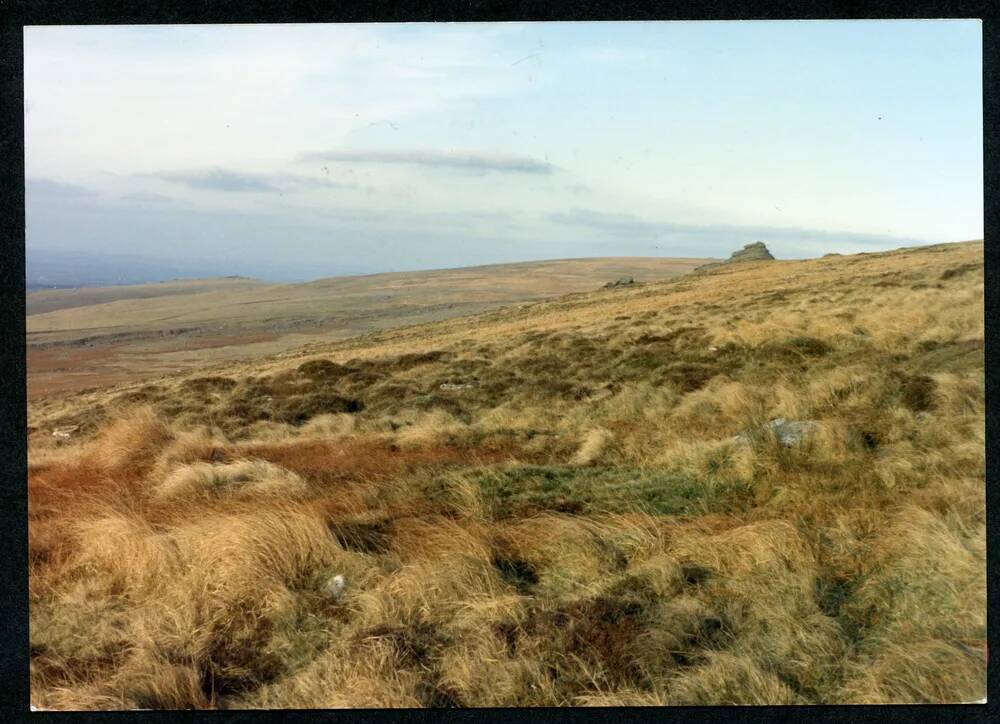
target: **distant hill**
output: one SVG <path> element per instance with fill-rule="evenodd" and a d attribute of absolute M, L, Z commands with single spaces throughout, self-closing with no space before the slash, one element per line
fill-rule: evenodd
<path fill-rule="evenodd" d="M 36 285 L 34 289 L 29 287 L 26 302 L 26 314 L 30 316 L 59 310 L 91 306 L 117 301 L 192 294 L 214 291 L 232 291 L 257 287 L 266 283 L 245 277 L 217 277 L 206 279 L 179 279 L 155 283 L 128 285 L 90 287 L 52 288 Z"/>
<path fill-rule="evenodd" d="M 41 248 L 29 244 L 25 249 L 26 279 L 28 289 L 47 288 L 71 288 L 153 283 L 166 279 L 185 277 L 205 277 L 224 274 L 226 270 L 205 265 L 194 260 L 175 262 L 161 260 L 138 254 L 125 254 L 94 251 L 76 251 Z"/>
<path fill-rule="evenodd" d="M 27 299 L 29 394 L 69 390 L 229 360 L 253 358 L 286 350 L 305 343 L 342 338 L 384 329 L 445 319 L 512 305 L 598 289 L 610 281 L 629 275 L 639 284 L 675 278 L 711 260 L 704 259 L 623 257 L 515 263 L 450 269 L 327 278 L 307 283 L 277 284 L 237 276 L 143 284 L 29 292 Z"/>

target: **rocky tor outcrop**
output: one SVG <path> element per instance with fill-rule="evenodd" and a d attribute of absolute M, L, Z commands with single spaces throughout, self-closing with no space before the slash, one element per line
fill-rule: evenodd
<path fill-rule="evenodd" d="M 746 245 L 740 250 L 733 252 L 726 263 L 749 261 L 753 261 L 774 260 L 774 257 L 769 251 L 763 241 L 757 241 Z"/>
<path fill-rule="evenodd" d="M 697 267 L 695 271 L 701 272 L 720 267 L 727 264 L 742 262 L 766 261 L 775 259 L 762 241 L 757 241 L 746 245 L 741 249 L 733 252 L 727 260 L 720 262 L 715 262 Z"/>

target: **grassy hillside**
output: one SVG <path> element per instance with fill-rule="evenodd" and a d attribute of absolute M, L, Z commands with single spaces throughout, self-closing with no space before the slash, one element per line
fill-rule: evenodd
<path fill-rule="evenodd" d="M 26 295 L 26 312 L 28 316 L 43 314 L 60 310 L 91 306 L 126 300 L 147 299 L 157 297 L 224 291 L 244 290 L 262 286 L 267 283 L 255 279 L 235 276 L 200 279 L 180 279 L 156 283 L 97 287 L 83 287 L 52 289 L 43 289 L 31 291 Z"/>
<path fill-rule="evenodd" d="M 29 406 L 30 615 L 32 701 L 55 708 L 187 708 L 958 702 L 985 697 L 985 542 L 983 311 L 983 245 L 979 242 L 805 261 L 739 264 L 636 288 L 613 289 L 326 343 L 264 360 L 37 401 Z"/>
<path fill-rule="evenodd" d="M 648 258 L 605 258 L 532 262 L 418 272 L 330 278 L 301 284 L 271 284 L 239 277 L 114 287 L 41 291 L 27 294 L 28 391 L 31 398 L 193 369 L 222 360 L 256 359 L 312 342 L 348 337 L 369 331 L 450 318 L 509 305 L 591 290 L 625 275 L 642 282 L 661 281 L 689 272 L 706 259 Z"/>

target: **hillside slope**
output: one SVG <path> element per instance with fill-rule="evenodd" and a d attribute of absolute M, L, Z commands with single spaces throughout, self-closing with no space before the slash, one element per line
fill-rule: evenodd
<path fill-rule="evenodd" d="M 27 295 L 27 324 L 29 397 L 66 392 L 203 366 L 221 360 L 254 359 L 314 341 L 350 337 L 363 332 L 454 317 L 503 306 L 591 290 L 625 275 L 642 282 L 661 281 L 690 271 L 707 260 L 657 257 L 578 259 L 323 279 L 300 284 L 272 284 L 250 279 L 232 278 L 181 281 L 158 284 L 34 292 Z"/>
<path fill-rule="evenodd" d="M 51 708 L 186 708 L 967 702 L 985 696 L 985 543 L 983 245 L 974 242 L 804 261 L 747 262 L 641 287 L 605 290 L 317 345 L 261 360 L 33 402 L 28 406 L 32 703 Z"/>
<path fill-rule="evenodd" d="M 26 315 L 31 316 L 60 310 L 90 306 L 118 301 L 177 295 L 185 295 L 217 291 L 230 291 L 248 289 L 265 285 L 267 282 L 245 277 L 218 277 L 203 279 L 178 279 L 156 283 L 99 287 L 84 287 L 29 290 L 26 296 Z"/>

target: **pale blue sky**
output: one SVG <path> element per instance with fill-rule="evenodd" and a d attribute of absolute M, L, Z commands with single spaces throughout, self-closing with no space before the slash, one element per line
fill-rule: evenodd
<path fill-rule="evenodd" d="M 983 237 L 981 31 L 978 21 L 747 22 L 49 27 L 25 29 L 25 97 L 28 248 L 37 251 L 140 255 L 215 273 L 238 273 L 280 279 L 547 258 L 617 255 L 722 256 L 750 241 L 763 238 L 779 257 L 791 258 Z"/>

